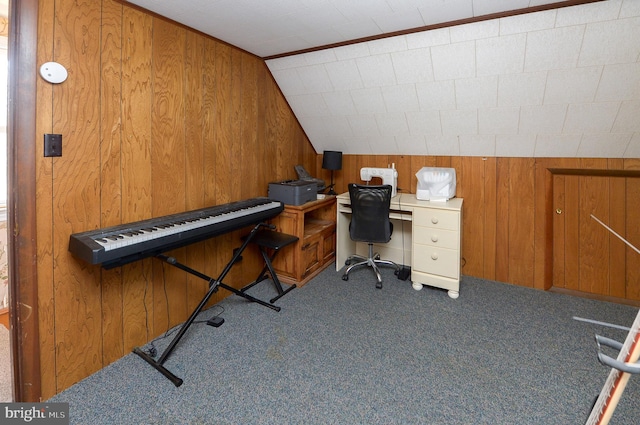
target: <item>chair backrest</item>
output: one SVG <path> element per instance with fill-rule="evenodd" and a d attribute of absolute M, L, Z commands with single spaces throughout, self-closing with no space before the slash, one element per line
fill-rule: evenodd
<path fill-rule="evenodd" d="M 355 241 L 385 243 L 391 239 L 392 227 L 389 217 L 390 205 L 392 190 L 392 185 L 361 185 L 350 183 L 348 186 L 350 197 L 352 213 L 350 228 L 350 238 Z"/>

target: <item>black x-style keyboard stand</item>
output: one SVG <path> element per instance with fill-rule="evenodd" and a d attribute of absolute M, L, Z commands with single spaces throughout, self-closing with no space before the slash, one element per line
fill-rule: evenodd
<path fill-rule="evenodd" d="M 155 257 L 206 281 L 209 283 L 209 290 L 185 323 L 181 325 L 179 331 L 161 355 L 158 360 L 156 360 L 138 347 L 134 348 L 133 352 L 142 358 L 166 377 L 177 387 L 183 384 L 183 380 L 164 367 L 165 362 L 197 316 L 205 306 L 211 297 L 220 287 L 230 291 L 248 300 L 265 306 L 277 311 L 281 310 L 280 306 L 275 306 L 264 301 L 258 299 L 237 289 L 227 285 L 222 282 L 260 227 L 264 227 L 273 228 L 273 226 L 263 223 L 259 223 L 252 230 L 246 238 L 241 246 L 234 254 L 218 278 L 214 279 L 187 266 L 178 262 L 174 257 L 170 257 L 160 254 Z"/>

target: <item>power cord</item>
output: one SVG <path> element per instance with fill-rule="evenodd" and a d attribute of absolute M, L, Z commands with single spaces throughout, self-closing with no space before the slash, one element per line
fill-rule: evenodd
<path fill-rule="evenodd" d="M 166 331 L 164 334 L 149 342 L 149 347 L 142 351 L 146 351 L 153 359 L 157 356 L 158 352 L 156 344 L 164 340 L 170 336 L 178 330 L 181 327 L 178 325 Z M 197 324 L 206 323 L 213 319 L 218 317 L 225 311 L 224 307 L 218 305 L 214 307 L 220 310 L 206 319 L 194 320 L 193 324 Z"/>

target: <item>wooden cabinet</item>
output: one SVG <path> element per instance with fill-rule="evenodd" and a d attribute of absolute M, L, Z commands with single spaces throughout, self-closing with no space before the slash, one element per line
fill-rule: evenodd
<path fill-rule="evenodd" d="M 458 198 L 439 206 L 434 202 L 430 203 L 429 207 L 413 209 L 413 224 L 412 275 L 413 287 L 417 290 L 421 289 L 423 284 L 447 289 L 450 297 L 457 298 L 459 293 L 462 211 L 462 200 Z"/>
<path fill-rule="evenodd" d="M 335 257 L 336 227 L 335 219 L 336 215 L 335 204 L 335 196 L 326 196 L 326 198 L 296 206 L 292 205 L 285 205 L 284 211 L 270 222 L 276 226 L 277 231 L 297 236 L 299 240 L 293 245 L 284 249 L 274 260 L 274 268 L 280 280 L 285 283 L 303 285 L 334 261 Z"/>

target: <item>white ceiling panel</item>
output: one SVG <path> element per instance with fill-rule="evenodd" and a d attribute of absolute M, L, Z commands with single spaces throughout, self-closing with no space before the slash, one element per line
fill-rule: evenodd
<path fill-rule="evenodd" d="M 394 32 L 418 28 L 535 6 L 567 2 L 555 0 L 330 0 L 128 0 L 128 2 L 169 18 L 260 56 L 266 57 L 311 48 Z"/>
<path fill-rule="evenodd" d="M 548 0 L 128 0 L 131 3 L 174 20 L 266 59 L 267 66 L 317 152 L 339 149 L 347 154 L 389 154 L 491 156 L 613 157 L 632 158 L 640 154 L 640 0 L 599 0 L 585 4 L 509 15 L 505 12 L 540 6 L 564 6 L 572 1 Z M 504 17 L 486 18 L 491 14 L 504 14 Z"/>

